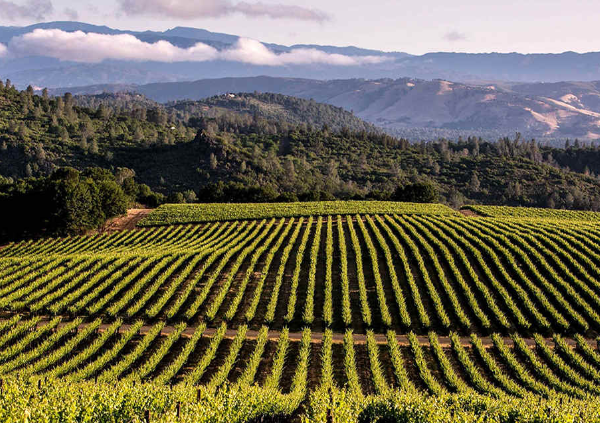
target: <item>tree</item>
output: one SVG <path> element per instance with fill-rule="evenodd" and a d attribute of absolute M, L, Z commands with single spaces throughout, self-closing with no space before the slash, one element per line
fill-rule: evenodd
<path fill-rule="evenodd" d="M 177 192 L 170 194 L 167 199 L 167 202 L 173 204 L 181 204 L 186 202 L 184 194 L 180 192 Z"/>
<path fill-rule="evenodd" d="M 437 202 L 439 198 L 439 194 L 438 190 L 432 182 L 419 182 L 398 187 L 394 195 L 394 199 L 397 201 L 423 203 L 432 203 Z"/>
<path fill-rule="evenodd" d="M 465 196 L 459 191 L 455 189 L 453 189 L 450 194 L 448 201 L 451 207 L 458 209 L 464 205 L 465 203 Z"/>
<path fill-rule="evenodd" d="M 101 206 L 103 214 L 103 219 L 107 219 L 116 216 L 124 215 L 127 211 L 128 200 L 122 188 L 114 181 L 104 179 L 98 183 Z"/>
<path fill-rule="evenodd" d="M 138 126 L 137 126 L 134 133 L 133 138 L 134 142 L 138 143 L 144 140 L 144 133 L 140 127 Z"/>
<path fill-rule="evenodd" d="M 85 177 L 90 178 L 97 182 L 104 181 L 116 181 L 115 176 L 107 169 L 99 167 L 87 167 L 81 174 Z"/>
<path fill-rule="evenodd" d="M 564 201 L 565 207 L 568 209 L 572 209 L 574 205 L 575 201 L 575 199 L 573 195 L 570 192 L 566 194 Z"/>
<path fill-rule="evenodd" d="M 480 188 L 480 180 L 479 180 L 477 172 L 473 172 L 473 174 L 470 181 L 469 186 L 470 191 L 475 193 L 478 192 L 479 192 Z"/>
<path fill-rule="evenodd" d="M 25 236 L 46 235 L 66 235 L 79 234 L 99 227 L 108 219 L 125 213 L 129 200 L 110 172 L 100 168 L 88 168 L 82 173 L 73 168 L 59 168 L 49 177 L 41 177 L 20 182 L 4 189 L 3 195 L 0 195 L 0 206 L 6 213 L 6 219 L 0 222 L 0 239 L 19 239 Z"/>
<path fill-rule="evenodd" d="M 93 138 L 89 146 L 89 152 L 93 154 L 97 154 L 99 153 L 99 149 L 97 140 L 94 138 Z"/>
<path fill-rule="evenodd" d="M 86 135 L 82 135 L 80 140 L 79 145 L 82 150 L 87 153 L 88 149 L 89 145 L 88 147 L 87 137 Z"/>
<path fill-rule="evenodd" d="M 26 138 L 27 137 L 29 132 L 24 122 L 21 122 L 18 128 L 18 134 L 19 136 L 22 140 Z"/>
<path fill-rule="evenodd" d="M 193 203 L 197 202 L 198 199 L 196 193 L 192 190 L 188 190 L 183 193 L 183 194 L 185 198 L 185 202 L 188 203 Z"/>
<path fill-rule="evenodd" d="M 102 103 L 98 108 L 96 113 L 96 117 L 103 120 L 107 120 L 110 114 L 110 112 Z"/>
<path fill-rule="evenodd" d="M 56 110 L 56 114 L 61 117 L 64 111 L 64 102 L 62 97 L 58 97 L 56 100 L 56 105 L 55 103 Z"/>
<path fill-rule="evenodd" d="M 64 102 L 67 107 L 72 107 L 73 103 L 73 95 L 70 93 L 68 92 L 64 94 Z"/>
<path fill-rule="evenodd" d="M 61 126 L 59 129 L 59 136 L 62 142 L 68 142 L 70 139 L 68 130 L 64 127 Z"/>
<path fill-rule="evenodd" d="M 521 184 L 517 181 L 513 181 L 515 182 L 510 182 L 508 186 L 505 191 L 507 198 L 514 200 L 519 199 L 522 195 L 522 189 Z"/>
<path fill-rule="evenodd" d="M 115 178 L 116 182 L 120 185 L 123 185 L 124 182 L 129 179 L 133 179 L 134 178 L 136 174 L 134 170 L 124 167 L 119 167 L 116 172 L 115 174 Z"/>
<path fill-rule="evenodd" d="M 210 167 L 212 170 L 216 170 L 218 166 L 218 161 L 214 153 L 211 153 L 210 158 Z"/>

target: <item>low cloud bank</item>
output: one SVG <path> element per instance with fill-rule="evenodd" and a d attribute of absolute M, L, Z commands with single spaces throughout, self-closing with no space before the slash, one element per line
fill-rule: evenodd
<path fill-rule="evenodd" d="M 86 63 L 97 63 L 108 60 L 175 62 L 201 62 L 221 60 L 268 66 L 324 64 L 343 66 L 352 66 L 381 63 L 388 59 L 382 56 L 349 56 L 338 54 L 331 54 L 315 49 L 295 49 L 289 52 L 277 54 L 258 41 L 244 38 L 240 38 L 231 48 L 220 51 L 209 45 L 200 42 L 189 48 L 180 48 L 166 41 L 151 43 L 144 42 L 131 35 L 125 34 L 115 35 L 78 32 L 67 32 L 55 29 L 37 29 L 32 32 L 12 39 L 7 46 L 0 44 L 0 56 L 11 56 L 15 57 L 36 56 L 50 57 L 66 61 Z"/>
<path fill-rule="evenodd" d="M 119 8 L 122 13 L 131 16 L 157 16 L 189 20 L 212 17 L 224 17 L 232 14 L 239 13 L 249 17 L 266 17 L 274 19 L 294 19 L 298 20 L 322 22 L 330 19 L 329 15 L 322 11 L 295 5 L 272 4 L 260 2 L 256 3 L 241 2 L 233 3 L 229 0 L 199 0 L 195 1 L 185 0 L 118 0 Z"/>

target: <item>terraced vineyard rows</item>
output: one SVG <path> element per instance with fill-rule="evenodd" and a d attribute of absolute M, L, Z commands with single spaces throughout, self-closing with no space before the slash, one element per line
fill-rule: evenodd
<path fill-rule="evenodd" d="M 534 333 L 596 336 L 600 329 L 600 237 L 589 222 L 567 224 L 429 216 L 357 215 L 322 218 L 297 218 L 213 223 L 164 227 L 98 235 L 12 244 L 0 251 L 0 307 L 8 313 L 75 315 L 91 318 L 120 318 L 128 322 L 165 320 L 167 324 L 217 325 L 223 322 L 234 328 L 246 325 L 255 330 L 266 324 L 275 331 L 287 326 L 294 332 L 307 326 L 321 332 L 327 327 L 339 332 L 348 329 L 364 334 L 369 328 L 383 334 L 388 329 L 426 334 L 430 330 L 465 334 L 514 333 L 529 336 Z"/>
<path fill-rule="evenodd" d="M 15 243 L 0 249 L 0 379 L 67 381 L 74 384 L 137 386 L 174 386 L 170 392 L 187 392 L 201 385 L 209 398 L 226 386 L 262 401 L 276 401 L 292 414 L 309 404 L 330 404 L 338 394 L 346 398 L 337 418 L 342 422 L 355 404 L 397 395 L 451 398 L 476 395 L 508 404 L 516 398 L 570 401 L 579 398 L 584 410 L 600 392 L 600 311 L 600 233 L 593 220 L 494 218 L 468 218 L 436 211 L 406 214 L 328 213 L 325 207 L 322 215 L 273 216 L 268 209 L 262 219 L 151 227 L 113 233 Z M 312 421 L 327 421 L 327 405 L 316 418 Z"/>
<path fill-rule="evenodd" d="M 455 210 L 440 204 L 424 204 L 376 201 L 324 201 L 317 202 L 277 203 L 249 204 L 245 203 L 235 204 L 231 203 L 203 204 L 167 204 L 160 207 L 139 223 L 140 226 L 152 226 L 196 223 L 245 219 L 261 219 L 279 217 L 293 217 L 326 216 L 344 214 L 370 213 L 375 214 L 398 213 L 408 215 L 459 215 Z"/>
<path fill-rule="evenodd" d="M 337 335 L 328 329 L 325 333 L 313 333 L 308 329 L 294 336 L 287 331 L 272 332 L 266 327 L 251 332 L 245 325 L 231 331 L 224 322 L 215 330 L 208 330 L 205 325 L 189 329 L 183 324 L 168 328 L 161 323 L 152 326 L 126 325 L 119 321 L 106 325 L 99 319 L 84 324 L 81 319 L 41 321 L 37 319 L 20 319 L 5 326 L 0 333 L 0 376 L 9 373 L 21 376 L 58 377 L 74 381 L 86 379 L 103 382 L 126 381 L 150 381 L 161 384 L 204 385 L 215 388 L 225 383 L 248 386 L 255 384 L 278 389 L 284 393 L 305 393 L 325 384 L 340 388 L 345 387 L 364 395 L 384 393 L 391 389 L 419 389 L 435 394 L 446 392 L 476 392 L 497 397 L 508 395 L 523 397 L 529 392 L 547 397 L 561 393 L 582 398 L 600 392 L 600 355 L 596 344 L 579 337 L 570 340 L 556 335 L 554 340 L 538 336 L 528 344 L 519 334 L 506 338 L 497 334 L 483 340 L 475 334 L 463 339 L 453 332 L 441 337 L 433 331 L 424 337 L 417 337 L 412 331 L 407 335 L 396 335 L 392 331 L 378 336 L 369 330 L 365 335 L 356 335 L 351 331 Z M 25 334 L 18 342 L 7 344 L 19 334 Z"/>
<path fill-rule="evenodd" d="M 596 221 L 600 220 L 600 213 L 590 211 L 568 210 L 524 207 L 494 206 L 466 206 L 462 209 L 472 211 L 482 216 L 500 218 L 522 218 L 545 219 L 577 220 L 588 221 Z"/>

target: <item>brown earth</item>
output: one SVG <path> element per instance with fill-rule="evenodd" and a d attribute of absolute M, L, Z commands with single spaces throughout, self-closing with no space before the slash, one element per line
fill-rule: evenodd
<path fill-rule="evenodd" d="M 468 217 L 479 217 L 481 216 L 472 210 L 462 209 L 464 210 L 460 210 L 460 213 L 465 216 Z"/>
<path fill-rule="evenodd" d="M 124 230 L 131 230 L 136 228 L 137 223 L 147 216 L 153 209 L 129 209 L 126 215 L 114 218 L 105 223 L 105 225 L 97 232 L 104 233 L 111 233 Z"/>
<path fill-rule="evenodd" d="M 321 343 L 324 335 L 323 333 L 313 331 L 311 334 L 311 343 L 316 344 Z M 410 346 L 407 334 L 397 334 L 396 338 L 400 346 Z M 439 342 L 442 347 L 447 348 L 451 348 L 451 342 L 450 337 L 444 336 L 438 336 Z M 489 348 L 493 347 L 494 345 L 491 337 L 478 336 L 484 347 Z M 366 335 L 362 334 L 353 334 L 354 344 L 366 344 Z M 333 344 L 343 344 L 344 340 L 344 333 L 333 333 Z M 182 332 L 182 337 L 191 338 L 197 327 L 190 326 Z M 247 330 L 246 339 L 251 340 L 257 339 L 259 335 L 259 331 L 255 330 Z M 290 341 L 300 341 L 302 338 L 302 332 L 289 332 L 289 337 Z M 280 331 L 269 331 L 268 336 L 268 340 L 277 342 L 280 336 Z M 374 336 L 377 343 L 382 345 L 387 343 L 387 338 L 385 334 L 375 334 Z M 214 336 L 218 329 L 216 328 L 206 328 L 202 336 L 210 338 Z M 429 340 L 427 336 L 416 336 L 420 345 L 426 347 L 430 345 Z M 225 333 L 224 339 L 231 339 L 235 338 L 237 334 L 237 330 L 233 329 L 228 329 Z M 171 333 L 175 330 L 175 326 L 166 326 L 161 330 L 161 335 L 165 336 Z M 469 337 L 460 337 L 461 346 L 467 347 L 471 346 L 471 341 Z M 131 325 L 127 324 L 123 324 L 119 329 L 119 333 L 125 333 L 130 329 Z M 149 325 L 141 327 L 140 334 L 147 334 L 153 327 Z M 526 344 L 531 347 L 535 346 L 535 340 L 532 338 L 523 338 Z M 564 339 L 569 346 L 576 347 L 576 342 L 574 339 L 565 337 Z M 49 319 L 45 318 L 37 323 L 37 328 L 49 323 Z M 596 348 L 596 339 L 585 339 L 589 345 Z M 512 339 L 508 337 L 503 337 L 504 342 L 509 346 L 513 345 Z M 109 328 L 110 324 L 102 324 L 98 330 L 102 332 Z M 545 338 L 546 344 L 553 345 L 554 343 L 553 338 Z M 84 329 L 87 325 L 85 323 L 79 326 L 78 330 Z M 67 322 L 61 322 L 58 326 L 59 328 L 69 323 Z"/>

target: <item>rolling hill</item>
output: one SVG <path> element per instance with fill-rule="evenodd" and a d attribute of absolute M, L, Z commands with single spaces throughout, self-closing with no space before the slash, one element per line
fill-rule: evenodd
<path fill-rule="evenodd" d="M 589 146 L 576 145 L 569 150 L 548 148 L 519 138 L 490 143 L 474 137 L 455 143 L 443 141 L 415 144 L 374 131 L 357 117 L 338 108 L 306 100 L 267 94 L 216 97 L 199 103 L 176 103 L 164 106 L 157 105 L 141 96 L 105 95 L 87 99 L 89 108 L 77 106 L 77 97 L 44 98 L 26 91 L 20 92 L 11 87 L 0 89 L 0 124 L 3 129 L 0 147 L 0 182 L 8 187 L 19 178 L 47 176 L 60 166 L 71 166 L 80 169 L 95 165 L 115 171 L 125 167 L 134 171 L 138 181 L 164 194 L 191 193 L 205 201 L 238 201 L 349 198 L 391 198 L 397 187 L 425 180 L 436 184 L 444 201 L 457 206 L 467 202 L 600 209 L 598 150 Z"/>
<path fill-rule="evenodd" d="M 365 131 L 372 133 L 383 132 L 380 128 L 368 123 L 342 108 L 306 99 L 271 93 L 230 93 L 211 97 L 198 101 L 186 100 L 175 101 L 164 104 L 158 103 L 141 94 L 123 92 L 92 95 L 78 95 L 74 97 L 74 102 L 80 106 L 96 109 L 101 105 L 119 112 L 126 110 L 130 111 L 141 108 L 150 109 L 162 109 L 164 113 L 175 114 L 177 118 L 183 120 L 187 123 L 201 116 L 205 118 L 218 118 L 224 115 L 236 114 L 242 117 L 249 117 L 294 125 L 304 125 L 321 129 L 324 125 L 335 131 L 345 129 L 358 132 Z"/>
<path fill-rule="evenodd" d="M 246 92 L 280 93 L 334 105 L 353 112 L 357 116 L 394 134 L 412 139 L 435 139 L 441 136 L 455 139 L 461 136 L 478 135 L 492 140 L 519 132 L 526 137 L 564 142 L 566 138 L 592 140 L 600 138 L 600 82 L 568 82 L 548 84 L 492 83 L 483 85 L 459 83 L 442 80 L 422 80 L 409 78 L 370 80 L 358 79 L 325 81 L 310 79 L 262 77 L 228 78 L 199 80 L 192 82 L 157 83 L 138 86 L 126 85 L 107 85 L 51 90 L 54 94 L 62 94 L 67 91 L 77 94 L 91 94 L 104 92 L 135 91 L 159 102 L 187 99 L 198 100 L 220 94 Z"/>

